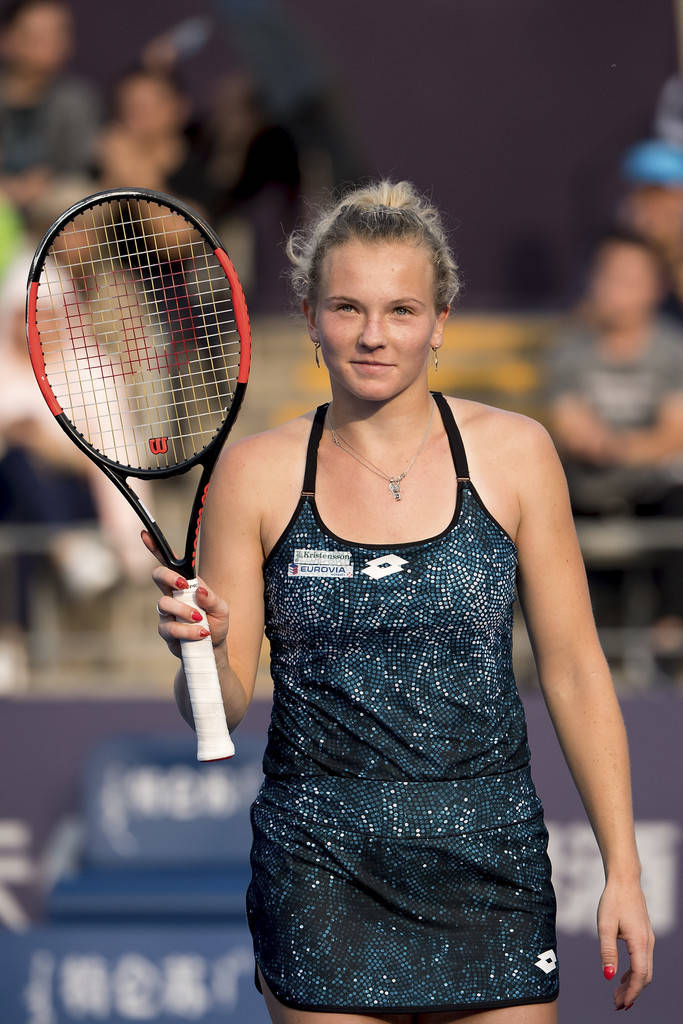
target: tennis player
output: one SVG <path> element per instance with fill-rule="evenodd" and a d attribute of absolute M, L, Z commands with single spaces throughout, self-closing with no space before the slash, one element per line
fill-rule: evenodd
<path fill-rule="evenodd" d="M 614 991 L 615 1008 L 629 1007 L 651 979 L 654 940 L 641 887 L 631 805 L 629 760 L 623 720 L 596 632 L 562 469 L 545 429 L 523 416 L 428 390 L 428 361 L 436 359 L 459 278 L 438 213 L 407 183 L 382 182 L 351 192 L 288 243 L 295 285 L 315 350 L 329 373 L 333 401 L 284 425 L 228 447 L 216 468 L 202 524 L 200 602 L 208 615 L 230 729 L 240 722 L 251 700 L 264 623 L 271 645 L 274 702 L 264 761 L 265 781 L 252 807 L 253 842 L 247 912 L 255 950 L 255 978 L 275 1024 L 359 1024 L 363 1022 L 549 1024 L 556 1021 L 559 971 L 555 931 L 556 907 L 542 806 L 530 775 L 526 723 L 511 667 L 512 606 L 519 591 L 548 709 L 599 844 L 607 879 L 598 909 L 601 971 L 611 980 L 619 969 L 617 939 L 625 940 L 627 955 Z M 161 566 L 153 574 L 161 593 L 159 633 L 177 655 L 179 638 L 201 635 L 190 611 L 170 596 L 177 576 Z M 192 720 L 182 669 L 175 680 L 180 713 Z"/>

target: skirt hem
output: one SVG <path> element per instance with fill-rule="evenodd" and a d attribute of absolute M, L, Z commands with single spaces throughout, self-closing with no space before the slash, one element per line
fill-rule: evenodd
<path fill-rule="evenodd" d="M 559 979 L 554 992 L 546 996 L 533 996 L 510 999 L 503 999 L 490 1002 L 483 1001 L 442 1004 L 402 1006 L 364 1005 L 312 1004 L 300 1003 L 284 997 L 270 981 L 260 965 L 255 958 L 254 983 L 258 991 L 263 994 L 258 977 L 258 968 L 263 975 L 270 990 L 278 1002 L 289 1008 L 313 1012 L 341 1012 L 361 1014 L 384 1013 L 427 1013 L 490 1010 L 514 1006 L 553 1002 L 558 999 L 560 990 Z"/>

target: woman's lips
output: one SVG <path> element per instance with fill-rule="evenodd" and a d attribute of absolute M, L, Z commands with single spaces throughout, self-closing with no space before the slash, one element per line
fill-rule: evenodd
<path fill-rule="evenodd" d="M 362 368 L 363 370 L 376 371 L 390 367 L 393 364 L 387 364 L 374 361 L 353 361 L 352 365 Z"/>

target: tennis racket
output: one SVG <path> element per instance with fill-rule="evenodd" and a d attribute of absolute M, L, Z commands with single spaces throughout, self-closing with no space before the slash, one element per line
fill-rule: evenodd
<path fill-rule="evenodd" d="M 27 336 L 34 373 L 47 404 L 65 433 L 118 487 L 154 538 L 166 564 L 188 579 L 189 589 L 174 591 L 174 596 L 199 610 L 208 629 L 205 613 L 196 603 L 195 563 L 201 517 L 212 469 L 238 412 L 246 386 L 250 362 L 249 319 L 243 292 L 234 268 L 218 237 L 199 216 L 179 201 L 161 193 L 131 189 L 116 189 L 88 196 L 61 215 L 41 240 L 28 275 Z M 199 761 L 223 759 L 235 753 L 226 722 L 211 640 L 180 642 L 196 729 Z M 176 557 L 153 517 L 129 485 L 128 478 L 154 480 L 179 476 L 198 464 L 203 467 L 190 514 L 183 558 Z"/>

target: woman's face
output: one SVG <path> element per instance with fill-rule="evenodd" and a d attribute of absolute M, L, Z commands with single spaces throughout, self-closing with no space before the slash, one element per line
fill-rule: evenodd
<path fill-rule="evenodd" d="M 415 385 L 426 387 L 427 368 L 430 349 L 441 346 L 444 325 L 448 310 L 437 312 L 434 303 L 434 270 L 429 251 L 422 245 L 410 242 L 369 242 L 354 240 L 331 249 L 323 261 L 319 291 L 315 308 L 304 303 L 310 337 L 321 344 L 321 352 L 328 369 L 333 387 L 340 386 L 358 398 L 377 401 L 387 400 Z"/>

